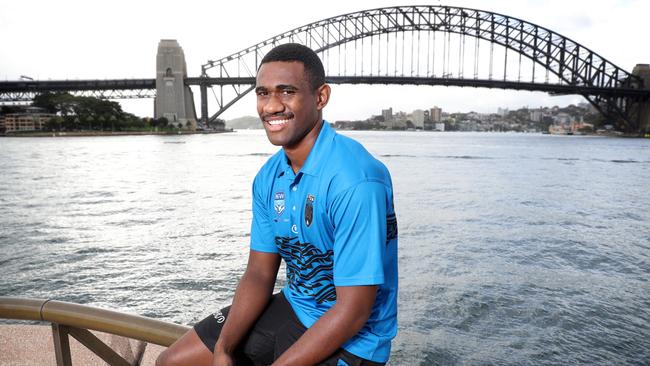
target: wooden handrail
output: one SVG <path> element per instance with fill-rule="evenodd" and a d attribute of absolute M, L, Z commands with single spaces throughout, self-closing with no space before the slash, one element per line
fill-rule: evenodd
<path fill-rule="evenodd" d="M 168 346 L 191 328 L 187 326 L 171 323 L 136 315 L 67 302 L 52 300 L 9 297 L 0 297 L 0 318 L 44 321 L 68 326 L 99 331 L 122 336 L 164 346 Z"/>

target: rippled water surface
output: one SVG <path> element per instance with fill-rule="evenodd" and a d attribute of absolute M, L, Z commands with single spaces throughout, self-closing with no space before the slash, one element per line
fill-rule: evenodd
<path fill-rule="evenodd" d="M 399 332 L 390 363 L 396 365 L 649 364 L 650 352 L 650 140 L 546 135 L 401 132 L 348 132 L 387 165 L 393 176 L 400 242 Z M 122 310 L 188 325 L 229 302 L 247 257 L 252 177 L 275 149 L 260 130 L 215 135 L 48 138 L 0 138 L 0 295 L 57 299 Z"/>

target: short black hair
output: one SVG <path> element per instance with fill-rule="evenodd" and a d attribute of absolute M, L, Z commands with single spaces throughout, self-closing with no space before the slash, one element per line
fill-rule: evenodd
<path fill-rule="evenodd" d="M 325 74 L 323 65 L 317 54 L 310 48 L 300 44 L 294 43 L 287 43 L 275 47 L 267 53 L 261 61 L 258 71 L 262 64 L 270 62 L 281 61 L 297 61 L 303 63 L 305 71 L 309 79 L 312 90 L 315 90 L 322 85 L 325 84 Z"/>

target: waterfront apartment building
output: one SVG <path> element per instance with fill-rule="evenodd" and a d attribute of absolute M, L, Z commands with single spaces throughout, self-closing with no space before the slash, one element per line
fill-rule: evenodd
<path fill-rule="evenodd" d="M 432 107 L 434 108 L 430 108 L 429 115 L 432 122 L 439 122 L 441 121 L 442 113 L 442 109 L 436 106 Z"/>
<path fill-rule="evenodd" d="M 539 122 L 542 120 L 543 114 L 543 110 L 540 108 L 541 109 L 531 110 L 530 113 L 529 119 L 534 122 Z"/>
<path fill-rule="evenodd" d="M 427 117 L 428 113 L 425 114 L 425 110 L 417 109 L 412 112 L 411 118 L 412 116 L 411 121 L 415 127 L 416 128 L 424 129 L 424 122 L 426 117 Z"/>
<path fill-rule="evenodd" d="M 51 118 L 55 116 L 54 114 L 46 113 L 13 113 L 4 115 L 4 129 L 5 133 L 8 133 L 20 131 L 33 131 L 42 130 L 44 126 Z"/>

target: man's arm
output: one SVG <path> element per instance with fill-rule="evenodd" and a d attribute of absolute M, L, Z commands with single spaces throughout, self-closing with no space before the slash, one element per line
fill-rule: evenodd
<path fill-rule="evenodd" d="M 332 354 L 361 329 L 370 316 L 376 296 L 377 286 L 372 285 L 368 286 L 336 286 L 337 299 L 335 304 L 315 323 L 285 352 L 273 364 L 274 366 L 289 365 L 314 365 Z"/>
<path fill-rule="evenodd" d="M 268 253 L 251 250 L 246 270 L 236 290 L 231 308 L 214 349 L 214 365 L 226 365 L 233 364 L 231 357 L 235 349 L 263 311 L 268 303 L 273 291 L 281 259 L 277 253 Z"/>

